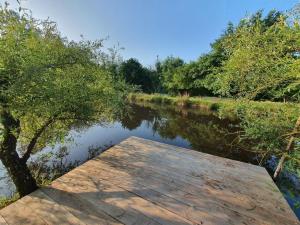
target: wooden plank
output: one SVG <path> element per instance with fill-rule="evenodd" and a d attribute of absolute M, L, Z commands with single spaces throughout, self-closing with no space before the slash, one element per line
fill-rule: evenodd
<path fill-rule="evenodd" d="M 179 154 L 183 159 L 187 159 L 192 161 L 196 160 L 198 162 L 205 163 L 209 163 L 213 165 L 217 164 L 220 167 L 226 168 L 231 172 L 238 172 L 242 169 L 243 170 L 249 170 L 249 175 L 254 174 L 255 176 L 260 175 L 262 171 L 266 170 L 262 167 L 251 164 L 229 159 L 197 151 L 176 146 L 144 139 L 136 137 L 131 137 L 116 145 L 127 149 L 126 145 L 127 146 L 131 146 L 130 149 L 134 149 L 136 150 L 141 149 L 139 145 L 144 146 L 142 151 L 158 151 L 166 156 L 170 154 Z"/>
<path fill-rule="evenodd" d="M 159 223 L 157 223 L 150 218 L 140 214 L 135 210 L 131 208 L 125 209 L 119 206 L 108 201 L 108 202 L 103 199 L 104 196 L 106 196 L 104 192 L 99 189 L 100 185 L 95 186 L 95 184 L 93 180 L 89 182 L 89 179 L 87 179 L 78 175 L 74 178 L 69 177 L 70 173 L 69 172 L 68 177 L 65 176 L 56 180 L 56 181 L 51 184 L 51 188 L 56 190 L 68 192 L 68 194 L 73 196 L 81 201 L 86 202 L 93 211 L 98 211 L 104 212 L 108 215 L 114 218 L 124 224 L 131 225 L 140 224 L 137 222 L 142 221 L 146 224 L 159 225 Z"/>
<path fill-rule="evenodd" d="M 62 225 L 66 225 L 70 224 L 75 225 L 83 225 L 85 224 L 67 210 L 63 206 L 58 204 L 40 190 L 37 190 L 29 195 L 28 198 L 24 198 L 19 201 L 22 201 L 24 205 L 26 205 L 34 211 L 35 215 L 37 215 L 45 220 L 47 224 L 52 225 L 60 224 Z"/>
<path fill-rule="evenodd" d="M 64 208 L 65 208 L 76 217 L 86 224 L 97 224 L 116 225 L 120 225 L 124 223 L 122 223 L 116 220 L 103 212 L 99 210 L 95 210 L 93 206 L 88 202 L 81 199 L 64 190 L 61 190 L 50 187 L 46 187 L 41 189 L 41 191 L 49 196 L 57 203 L 64 206 Z"/>
<path fill-rule="evenodd" d="M 259 181 L 265 181 L 266 170 L 262 167 L 256 166 L 250 164 L 246 164 L 243 168 L 240 162 L 228 159 L 224 159 L 216 156 L 214 156 L 191 150 L 185 149 L 185 151 L 178 147 L 174 146 L 172 148 L 168 145 L 147 140 L 142 140 L 138 138 L 129 138 L 113 148 L 121 149 L 117 153 L 124 152 L 124 151 L 129 152 L 139 153 L 140 159 L 150 160 L 154 158 L 156 159 L 160 159 L 164 161 L 176 162 L 178 167 L 181 169 L 188 167 L 196 170 L 198 169 L 203 173 L 209 169 L 208 173 L 214 172 L 218 175 L 222 175 L 224 173 L 231 178 L 236 179 L 236 176 L 240 175 L 242 172 L 246 172 L 248 176 L 240 177 L 240 179 L 246 182 Z M 197 171 L 192 171 L 196 174 Z M 159 155 L 161 157 L 156 157 Z M 212 171 L 211 169 L 215 169 Z"/>
<path fill-rule="evenodd" d="M 87 173 L 82 173 L 82 170 L 76 169 L 69 173 L 58 180 L 60 181 L 50 185 L 56 188 L 61 188 L 65 189 L 68 188 L 68 191 L 74 193 L 78 194 L 85 199 L 93 203 L 98 205 L 102 205 L 107 204 L 114 207 L 114 209 L 107 213 L 114 213 L 115 210 L 121 209 L 122 213 L 127 212 L 134 211 L 135 215 L 131 217 L 143 216 L 146 223 L 150 221 L 148 220 L 153 220 L 159 224 L 171 225 L 172 224 L 195 224 L 190 221 L 180 217 L 175 214 L 148 201 L 122 188 L 116 186 L 104 180 L 99 181 L 98 177 L 91 176 Z M 80 185 L 76 183 L 80 180 Z M 125 224 L 129 224 L 126 220 Z"/>
<path fill-rule="evenodd" d="M 263 221 L 266 217 L 270 217 L 269 207 L 275 207 L 271 205 L 266 208 L 264 204 L 262 207 L 257 201 L 247 198 L 238 198 L 233 194 L 225 199 L 223 195 L 217 196 L 213 193 L 208 192 L 206 189 L 199 189 L 198 187 L 188 184 L 182 185 L 183 181 L 178 181 L 176 178 L 172 177 L 166 180 L 164 176 L 157 177 L 155 173 L 147 169 L 139 168 L 129 168 L 129 165 L 121 166 L 119 161 L 110 164 L 100 160 L 92 165 L 90 162 L 84 170 L 102 179 L 106 179 L 115 184 L 121 186 L 126 184 L 126 181 L 135 191 L 141 191 L 137 188 L 133 188 L 136 186 L 147 187 L 147 190 L 153 191 L 181 201 L 190 206 L 197 207 L 198 210 L 205 211 L 214 212 L 218 215 L 226 213 L 229 217 L 232 215 L 241 214 L 250 220 L 259 220 Z M 280 209 L 275 209 L 271 212 L 274 214 L 270 219 L 274 222 L 271 224 L 277 224 L 277 222 L 285 218 L 281 216 L 282 212 Z M 163 199 L 166 196 L 162 196 Z M 250 223 L 254 224 L 253 221 Z"/>
<path fill-rule="evenodd" d="M 0 215 L 0 225 L 8 225 L 4 218 Z"/>
<path fill-rule="evenodd" d="M 124 165 L 131 165 L 135 167 L 151 169 L 152 171 L 157 172 L 176 178 L 181 179 L 193 185 L 206 188 L 210 188 L 215 192 L 226 193 L 226 190 L 232 192 L 236 196 L 241 195 L 260 200 L 263 202 L 271 204 L 270 199 L 272 200 L 272 204 L 277 202 L 282 209 L 289 208 L 282 195 L 272 180 L 266 178 L 263 186 L 257 185 L 255 179 L 248 181 L 238 178 L 247 176 L 245 171 L 241 171 L 238 177 L 233 178 L 232 176 L 228 176 L 225 171 L 220 175 L 212 168 L 206 167 L 202 164 L 200 165 L 203 170 L 197 168 L 197 165 L 193 164 L 193 162 L 185 163 L 180 162 L 180 158 L 171 157 L 175 160 L 164 160 L 163 157 L 156 153 L 148 156 L 144 156 L 138 151 L 132 151 L 127 149 L 122 151 L 117 150 L 120 148 L 113 148 L 112 151 L 106 152 L 101 155 L 101 161 L 113 161 L 115 158 L 124 163 Z M 251 184 L 251 189 L 249 189 L 249 184 Z M 263 192 L 259 190 L 264 190 Z"/>
<path fill-rule="evenodd" d="M 172 187 L 166 185 L 158 181 L 153 180 L 151 176 L 139 180 L 138 177 L 126 176 L 126 173 L 122 173 L 121 171 L 112 171 L 103 164 L 99 165 L 97 162 L 97 167 L 91 165 L 91 168 L 84 168 L 83 173 L 87 173 L 98 178 L 99 181 L 104 180 L 127 190 L 172 212 L 196 223 L 200 221 L 204 224 L 272 224 L 270 223 L 266 223 L 262 220 L 255 219 L 255 215 L 241 215 L 238 211 L 232 210 L 214 202 L 211 199 L 203 198 L 199 201 L 199 196 L 189 194 Z M 273 220 L 276 222 L 276 218 Z M 271 223 L 276 224 L 278 223 Z"/>
<path fill-rule="evenodd" d="M 118 160 L 117 164 L 118 163 L 125 161 L 125 165 L 127 168 L 129 164 L 133 164 L 135 167 L 139 168 L 147 166 L 147 170 L 150 168 L 154 170 L 152 171 L 160 170 L 167 165 L 169 166 L 171 161 L 171 167 L 167 167 L 167 169 L 163 168 L 163 172 L 169 175 L 168 171 L 172 171 L 176 172 L 170 176 L 175 177 L 179 174 L 186 169 L 189 170 L 189 165 L 195 166 L 193 167 L 197 169 L 197 166 L 193 164 L 191 160 L 181 166 L 180 158 L 174 158 L 174 150 L 168 154 L 172 156 L 172 160 L 167 160 L 164 159 L 168 157 L 162 157 L 158 154 L 153 155 L 152 145 L 148 144 L 145 148 L 141 145 L 134 143 L 130 140 L 125 140 L 125 142 L 130 142 L 131 147 L 129 149 L 124 147 L 124 142 L 123 142 L 118 146 L 116 146 L 118 150 L 105 153 L 101 156 L 101 160 L 104 161 L 112 155 L 116 159 Z M 298 221 L 294 214 L 290 209 L 288 205 L 279 191 L 273 182 L 269 175 L 267 175 L 264 169 L 260 172 L 265 172 L 265 179 L 268 180 L 268 185 L 263 188 L 259 187 L 255 188 L 255 186 L 251 183 L 250 187 L 248 182 L 240 182 L 233 186 L 229 186 L 229 190 L 235 195 L 245 192 L 247 195 L 251 194 L 253 195 L 247 196 L 251 199 L 264 199 L 258 203 L 265 207 L 265 215 L 271 214 L 269 208 L 275 208 L 271 212 L 273 213 L 273 217 L 270 217 L 271 219 L 281 217 L 280 215 L 284 214 L 285 217 L 287 212 L 293 221 Z M 139 152 L 143 152 L 146 149 L 152 153 L 146 156 L 146 160 L 142 161 L 143 157 Z M 222 184 L 223 180 L 221 176 L 217 176 L 215 181 L 217 181 Z M 215 173 L 211 168 L 211 173 L 206 177 L 214 177 Z M 227 193 L 227 189 L 223 188 L 222 186 L 220 194 Z M 126 154 L 132 151 L 132 155 L 122 157 L 122 153 Z M 155 151 L 159 151 L 163 149 L 163 144 L 159 144 L 160 149 L 155 149 Z M 244 189 L 239 189 L 240 186 L 244 186 Z M 115 157 L 114 152 L 117 152 L 117 157 Z M 202 168 L 203 164 L 201 164 L 198 168 Z M 242 196 L 241 200 L 245 199 L 245 196 Z M 126 161 L 125 158 L 130 158 L 130 160 Z M 144 162 L 139 166 L 140 161 Z M 255 202 L 255 207 L 257 207 L 257 202 Z M 240 176 L 243 176 L 242 170 Z M 227 179 L 231 182 L 232 182 L 232 179 Z M 174 147 L 175 151 L 178 147 Z M 108 153 L 108 157 L 104 156 Z M 177 171 L 177 167 L 181 168 Z M 197 172 L 201 174 L 201 171 L 197 171 Z M 182 174 L 187 176 L 190 174 Z M 201 181 L 198 185 L 202 185 Z M 248 208 L 244 208 L 244 210 L 248 210 Z M 147 143 L 152 142 L 150 141 L 146 141 Z M 158 163 L 155 162 L 158 158 Z M 243 172 L 248 173 L 248 170 Z M 234 160 L 231 164 L 236 162 Z M 257 210 L 261 209 L 259 206 Z M 119 146 L 122 146 L 121 150 Z M 161 157 L 163 160 L 160 160 Z M 188 165 L 186 168 L 185 165 Z M 151 165 L 150 167 L 147 165 Z"/>
<path fill-rule="evenodd" d="M 25 198 L 29 198 L 31 197 L 27 196 L 23 198 L 2 209 L 1 209 L 0 213 L 7 223 L 11 225 L 25 225 L 23 224 L 30 225 L 47 225 L 47 223 L 44 219 L 39 217 L 31 208 L 22 201 L 21 200 Z"/>
<path fill-rule="evenodd" d="M 133 142 L 131 139 L 123 142 L 120 145 L 115 147 L 125 150 L 126 151 L 117 151 L 120 158 L 121 157 L 120 153 L 125 153 L 127 154 L 134 153 L 128 157 L 133 157 L 137 156 L 140 162 L 147 163 L 151 164 L 153 160 L 161 165 L 165 165 L 162 167 L 166 167 L 166 163 L 171 163 L 172 166 L 176 168 L 177 167 L 186 175 L 187 171 L 189 176 L 198 177 L 205 175 L 213 176 L 212 179 L 224 180 L 226 182 L 226 180 L 230 180 L 230 183 L 237 181 L 241 184 L 251 182 L 255 182 L 251 185 L 253 186 L 270 188 L 270 183 L 279 192 L 273 182 L 267 174 L 265 169 L 261 167 L 246 164 L 244 164 L 253 168 L 259 168 L 259 172 L 255 172 L 253 176 L 249 175 L 253 172 L 252 170 L 236 168 L 236 164 L 240 164 L 241 163 L 236 161 L 225 159 L 227 160 L 226 164 L 222 163 L 219 164 L 220 157 L 212 156 L 215 161 L 207 160 L 207 154 L 200 153 L 196 152 L 197 154 L 206 156 L 205 158 L 199 160 L 194 157 L 189 156 L 190 151 L 191 152 L 195 153 L 195 151 L 189 150 L 185 150 L 185 152 L 177 152 L 182 149 L 174 146 L 172 151 L 167 151 L 167 154 L 164 154 L 165 149 L 163 148 L 164 144 L 156 144 L 161 148 L 155 148 L 151 145 L 149 143 L 147 147 L 140 147 L 143 145 L 136 143 L 140 140 L 133 137 Z M 142 142 L 152 143 L 148 140 Z M 224 179 L 224 175 L 229 179 Z M 244 173 L 244 177 L 240 175 Z M 127 145 L 128 141 L 131 144 Z M 262 177 L 261 181 L 258 179 Z M 122 156 L 126 158 L 126 155 Z"/>

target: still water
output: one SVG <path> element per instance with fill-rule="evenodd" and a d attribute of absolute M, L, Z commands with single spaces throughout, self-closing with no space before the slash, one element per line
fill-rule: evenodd
<path fill-rule="evenodd" d="M 169 106 L 161 106 L 150 104 L 145 105 L 131 105 L 129 113 L 121 119 L 109 124 L 95 124 L 91 126 L 72 129 L 69 133 L 64 143 L 58 143 L 53 146 L 46 147 L 31 157 L 30 162 L 31 167 L 39 174 L 51 174 L 55 177 L 86 161 L 90 158 L 98 154 L 103 150 L 131 136 L 135 136 L 178 146 L 249 163 L 258 164 L 258 158 L 252 153 L 238 148 L 232 144 L 236 137 L 236 133 L 239 129 L 238 122 L 233 120 L 227 119 L 222 120 L 215 116 L 211 111 L 195 109 L 180 109 Z M 277 183 L 278 186 L 293 209 L 300 219 L 300 208 L 296 206 L 300 203 L 300 179 L 294 175 L 285 173 Z M 2 164 L 0 166 L 0 196 L 10 196 L 14 193 L 15 188 Z M 273 162 L 271 159 L 266 166 L 270 170 L 272 170 Z"/>

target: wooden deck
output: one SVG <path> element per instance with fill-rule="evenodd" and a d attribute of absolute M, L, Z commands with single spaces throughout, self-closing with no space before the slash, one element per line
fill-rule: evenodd
<path fill-rule="evenodd" d="M 167 225 L 171 224 L 176 225 L 186 224 L 201 225 L 221 224 L 228 225 L 242 224 L 247 225 L 265 224 L 274 225 L 288 225 L 299 224 L 298 220 L 264 168 L 181 148 L 139 138 L 131 137 L 108 150 L 99 156 L 80 166 L 56 180 L 48 187 L 42 188 L 10 205 L 0 211 L 0 224 L 35 224 L 39 225 L 48 224 L 96 224 Z"/>

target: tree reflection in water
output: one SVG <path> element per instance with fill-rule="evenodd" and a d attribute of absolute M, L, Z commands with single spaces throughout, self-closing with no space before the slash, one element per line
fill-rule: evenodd
<path fill-rule="evenodd" d="M 253 153 L 242 150 L 242 147 L 234 144 L 237 137 L 237 131 L 239 131 L 238 121 L 231 119 L 219 119 L 212 111 L 206 110 L 198 110 L 186 108 L 170 106 L 164 106 L 148 103 L 143 103 L 143 105 L 137 105 L 133 104 L 131 109 L 126 116 L 120 120 L 124 128 L 131 130 L 133 130 L 141 126 L 142 122 L 146 122 L 151 129 L 163 139 L 170 139 L 172 140 L 178 137 L 181 137 L 189 142 L 189 148 L 203 152 L 224 157 L 238 160 L 246 162 L 257 163 L 257 159 Z"/>

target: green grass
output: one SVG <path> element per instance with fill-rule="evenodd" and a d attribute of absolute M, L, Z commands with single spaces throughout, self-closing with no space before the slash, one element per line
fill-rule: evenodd
<path fill-rule="evenodd" d="M 19 195 L 17 194 L 14 195 L 10 197 L 0 197 L 0 209 L 3 208 L 16 201 L 19 199 Z"/>
<path fill-rule="evenodd" d="M 294 114 L 300 113 L 300 104 L 292 103 L 288 103 L 265 101 L 261 101 L 239 100 L 227 98 L 209 97 L 197 97 L 179 96 L 175 97 L 167 95 L 161 94 L 153 94 L 135 93 L 131 93 L 128 98 L 130 102 L 150 102 L 152 103 L 174 105 L 180 107 L 186 107 L 203 108 L 211 110 L 218 113 L 219 117 L 228 117 L 237 116 L 242 109 L 246 107 L 254 110 L 259 112 L 263 112 L 266 110 L 275 112 L 281 110 L 285 110 L 290 111 Z"/>

